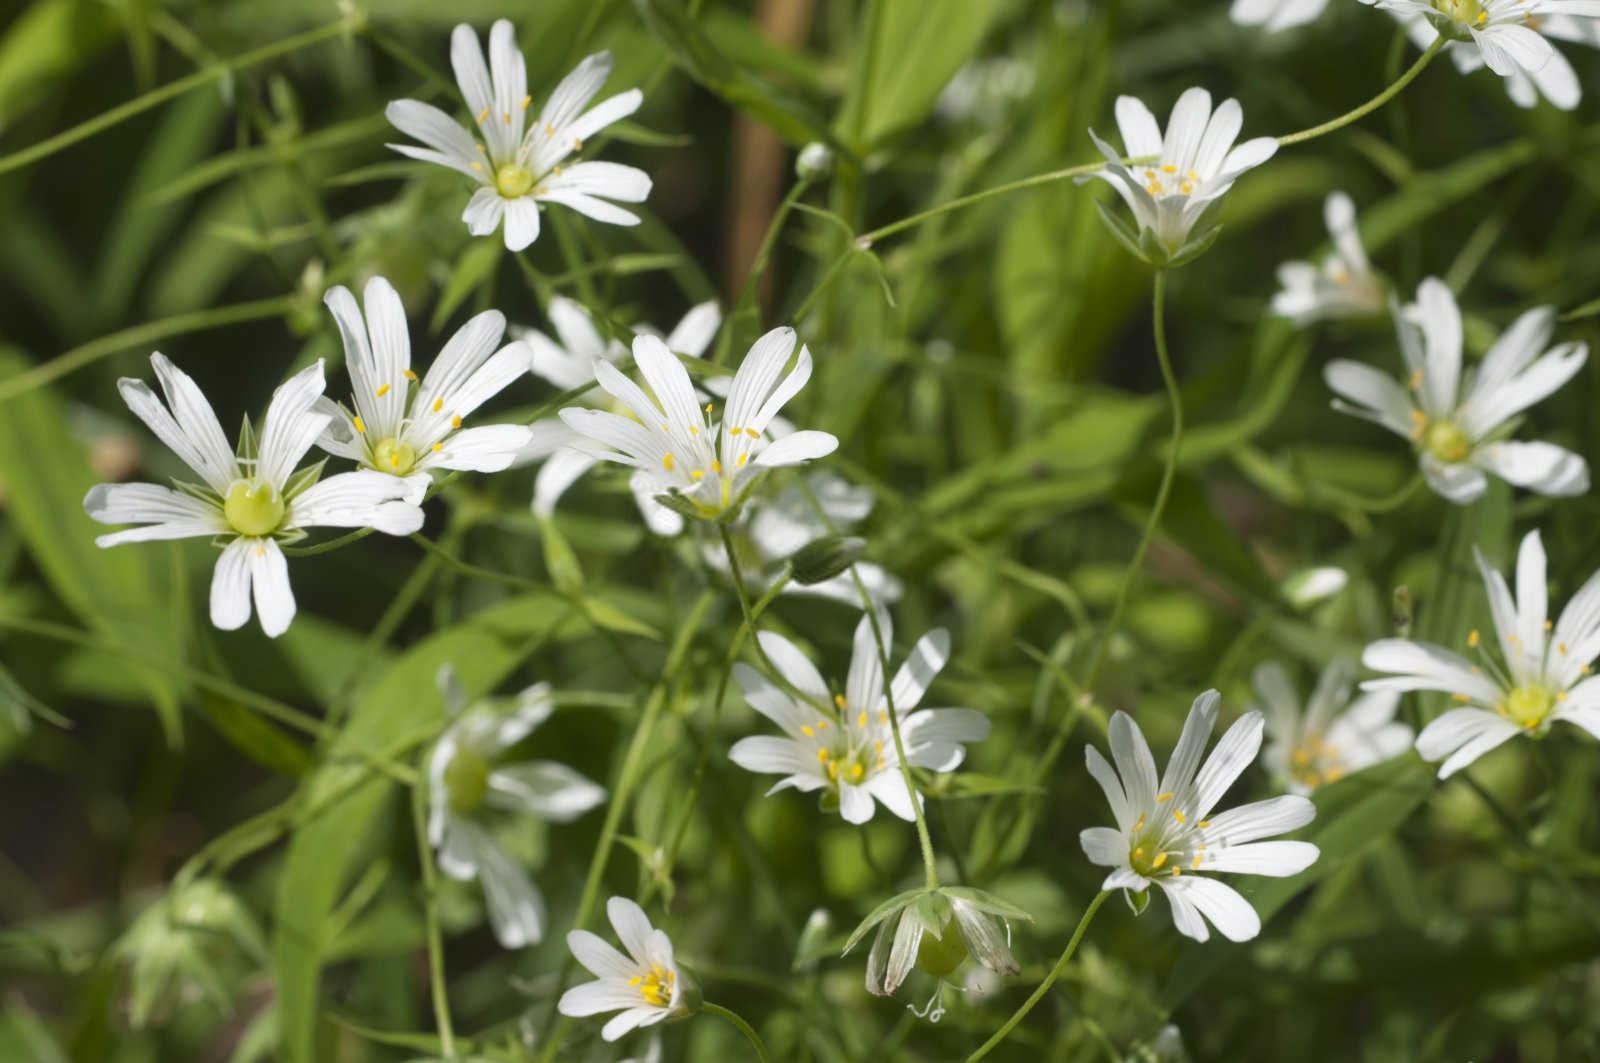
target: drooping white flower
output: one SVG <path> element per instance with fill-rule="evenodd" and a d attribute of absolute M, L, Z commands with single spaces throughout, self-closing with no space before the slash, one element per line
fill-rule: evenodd
<path fill-rule="evenodd" d="M 1574 110 L 1581 99 L 1581 85 L 1572 66 L 1559 49 L 1551 48 L 1549 59 L 1538 70 L 1514 67 L 1503 79 L 1508 95 L 1520 107 L 1532 109 L 1542 97 L 1561 110 Z M 1552 14 L 1530 18 L 1525 24 L 1545 37 L 1600 47 L 1600 23 L 1594 18 Z M 1484 55 L 1474 46 L 1456 41 L 1449 41 L 1444 49 L 1462 75 L 1475 73 L 1485 67 Z M 1402 21 L 1413 44 L 1424 50 L 1431 46 L 1440 34 L 1426 17 L 1402 15 L 1392 11 Z"/>
<path fill-rule="evenodd" d="M 450 338 L 422 379 L 411 368 L 410 340 L 404 308 L 394 287 L 384 277 L 371 277 L 364 290 L 365 318 L 351 291 L 336 285 L 323 298 L 336 320 L 342 337 L 351 384 L 353 411 L 323 397 L 318 408 L 331 418 L 318 443 L 323 449 L 388 475 L 407 476 L 436 468 L 490 472 L 506 469 L 533 434 L 525 425 L 502 425 L 462 428 L 462 420 L 520 376 L 529 364 L 530 351 L 520 342 L 496 349 L 505 327 L 503 314 L 493 310 L 476 315 Z M 416 477 L 420 488 L 410 500 L 421 503 L 429 477 Z"/>
<path fill-rule="evenodd" d="M 443 872 L 461 881 L 481 880 L 494 936 L 502 947 L 515 950 L 541 941 L 547 916 L 542 896 L 517 861 L 496 842 L 491 831 L 490 813 L 530 815 L 554 822 L 569 822 L 605 801 L 606 790 L 567 766 L 547 760 L 499 764 L 498 758 L 542 723 L 554 709 L 548 684 L 535 684 L 520 693 L 507 713 L 490 702 L 470 705 L 451 668 L 445 664 L 438 673 L 438 685 L 452 722 L 439 739 L 428 762 L 429 802 L 428 834 Z"/>
<path fill-rule="evenodd" d="M 1362 0 L 1388 11 L 1404 23 L 1411 38 L 1419 47 L 1429 48 L 1441 34 L 1450 40 L 1446 47 L 1459 69 L 1465 74 L 1486 66 L 1508 81 L 1508 91 L 1519 106 L 1530 107 L 1541 94 L 1562 110 L 1574 108 L 1582 93 L 1577 79 L 1568 61 L 1549 43 L 1545 36 L 1596 43 L 1583 23 L 1600 15 L 1600 0 Z"/>
<path fill-rule="evenodd" d="M 1304 708 L 1286 671 L 1277 661 L 1267 661 L 1256 667 L 1252 679 L 1258 704 L 1251 706 L 1265 715 L 1267 741 L 1262 756 L 1263 764 L 1279 783 L 1295 793 L 1308 794 L 1320 786 L 1399 755 L 1409 749 L 1414 735 L 1410 727 L 1394 720 L 1400 695 L 1387 691 L 1368 692 L 1351 700 L 1356 671 L 1354 661 L 1339 657 L 1325 669 Z"/>
<path fill-rule="evenodd" d="M 1360 241 L 1354 204 L 1344 192 L 1333 192 L 1325 200 L 1324 217 L 1335 248 L 1320 266 L 1306 261 L 1290 261 L 1279 266 L 1277 276 L 1282 289 L 1272 298 L 1273 313 L 1292 319 L 1300 327 L 1325 318 L 1362 317 L 1380 314 L 1385 308 L 1384 288 L 1380 277 L 1373 271 Z"/>
<path fill-rule="evenodd" d="M 612 1042 L 636 1028 L 648 1026 L 689 1010 L 689 986 L 674 962 L 673 946 L 666 933 L 653 927 L 641 908 L 633 900 L 614 896 L 607 903 L 608 918 L 626 951 L 625 955 L 588 930 L 572 930 L 567 936 L 568 947 L 579 963 L 596 976 L 596 980 L 568 989 L 557 1003 L 561 1014 L 578 1018 L 613 1011 L 620 1012 L 603 1025 L 602 1038 Z"/>
<path fill-rule="evenodd" d="M 871 491 L 825 471 L 809 474 L 806 485 L 793 484 L 767 499 L 731 531 L 744 577 L 756 593 L 769 589 L 780 576 L 784 561 L 804 546 L 832 533 L 829 524 L 842 533 L 867 517 L 875 503 Z M 780 593 L 810 595 L 859 606 L 861 597 L 848 571 L 818 583 L 803 584 L 791 579 Z M 886 606 L 899 600 L 902 590 L 901 582 L 879 565 L 859 560 L 854 566 L 872 601 Z M 701 546 L 709 566 L 728 573 L 728 558 L 720 537 L 707 537 Z M 813 495 L 823 513 L 819 515 L 810 502 Z"/>
<path fill-rule="evenodd" d="M 1537 530 L 1524 537 L 1517 554 L 1515 599 L 1504 578 L 1478 554 L 1476 560 L 1485 583 L 1500 651 L 1498 660 L 1482 647 L 1476 630 L 1469 636 L 1469 646 L 1479 651 L 1479 666 L 1441 646 L 1404 639 L 1383 639 L 1368 646 L 1362 660 L 1368 668 L 1391 675 L 1363 682 L 1364 690 L 1397 692 L 1425 690 L 1449 693 L 1462 706 L 1445 712 L 1426 726 L 1417 737 L 1416 748 L 1426 761 L 1443 760 L 1438 777 L 1451 775 L 1518 734 L 1540 737 L 1557 721 L 1569 722 L 1600 738 L 1600 677 L 1590 677 L 1591 666 L 1600 653 L 1600 573 L 1595 574 L 1574 594 L 1553 625 L 1547 618 L 1546 556 Z"/>
<path fill-rule="evenodd" d="M 916 814 L 896 753 L 877 644 L 869 618 L 864 614 L 855 631 L 852 657 L 843 693 L 830 695 L 817 669 L 794 644 L 773 632 L 758 632 L 762 650 L 797 696 L 741 662 L 733 672 L 748 705 L 778 725 L 785 735 L 741 738 L 730 750 L 730 759 L 750 772 L 785 775 L 767 794 L 791 787 L 802 792 L 823 791 L 837 802 L 840 815 L 853 825 L 869 821 L 875 812 L 874 799 L 898 817 L 911 822 Z M 985 739 L 991 726 L 984 714 L 965 708 L 916 709 L 933 680 L 949 658 L 949 633 L 937 628 L 919 638 L 889 687 L 908 764 L 934 772 L 952 772 L 965 758 L 964 744 Z M 888 613 L 879 612 L 878 621 L 886 646 L 893 640 Z"/>
<path fill-rule="evenodd" d="M 1230 12 L 1231 21 L 1241 25 L 1261 26 L 1266 32 L 1273 33 L 1309 23 L 1317 18 L 1326 7 L 1328 0 L 1233 0 Z"/>
<path fill-rule="evenodd" d="M 1335 566 L 1320 566 L 1294 572 L 1285 578 L 1280 585 L 1285 599 L 1297 609 L 1308 609 L 1340 593 L 1348 583 L 1348 573 L 1342 568 Z"/>
<path fill-rule="evenodd" d="M 525 122 L 529 104 L 525 59 L 517 48 L 512 23 L 502 18 L 491 27 L 487 67 L 477 34 L 466 24 L 457 25 L 451 37 L 451 63 L 481 141 L 437 107 L 408 98 L 391 102 L 384 111 L 391 124 L 424 145 L 388 144 L 403 155 L 455 169 L 479 184 L 462 216 L 473 235 L 490 235 L 503 224 L 505 247 L 518 252 L 533 244 L 540 231 L 540 203 L 560 203 L 598 221 L 621 225 L 637 225 L 639 217 L 607 201 L 643 202 L 652 187 L 649 176 L 637 168 L 601 161 L 565 162 L 594 134 L 637 110 L 643 98 L 638 88 L 613 96 L 585 111 L 612 71 L 612 57 L 608 51 L 589 56 L 557 85 L 534 123 Z"/>
<path fill-rule="evenodd" d="M 1493 344 L 1475 373 L 1462 368 L 1462 320 L 1453 295 L 1444 283 L 1430 276 L 1419 286 L 1417 303 L 1395 311 L 1397 334 L 1409 375 L 1408 388 L 1370 366 L 1349 360 L 1334 360 L 1325 368 L 1326 383 L 1347 402 L 1335 399 L 1334 408 L 1368 419 L 1412 441 L 1430 487 L 1447 499 L 1460 505 L 1474 500 L 1484 492 L 1489 472 L 1512 484 L 1547 495 L 1566 496 L 1584 493 L 1590 484 L 1586 459 L 1553 443 L 1505 441 L 1503 428 L 1514 416 L 1556 391 L 1581 368 L 1587 357 L 1587 344 L 1572 341 L 1544 351 L 1555 329 L 1556 313 L 1552 306 L 1527 311 Z"/>
<path fill-rule="evenodd" d="M 593 458 L 634 466 L 634 493 L 672 500 L 682 512 L 707 519 L 718 519 L 737 507 L 757 476 L 766 469 L 797 464 L 831 453 L 839 441 L 830 433 L 812 430 L 797 431 L 768 443 L 767 430 L 781 407 L 803 387 L 812 372 L 811 354 L 802 344 L 795 356 L 795 330 L 778 327 L 756 340 L 734 377 L 720 422 L 709 422 L 685 368 L 659 338 L 642 334 L 633 340 L 634 361 L 653 394 L 647 393 L 607 361 L 596 360 L 593 372 L 601 387 L 627 405 L 634 418 L 607 411 L 572 407 L 561 410 L 561 419 L 579 435 L 573 445 Z M 795 367 L 784 375 L 793 354 Z"/>
<path fill-rule="evenodd" d="M 951 981 L 969 958 L 996 975 L 1011 975 L 1021 970 L 1010 950 L 1010 921 L 1033 921 L 1025 911 L 989 893 L 971 888 L 946 886 L 907 891 L 879 905 L 848 937 L 843 951 L 847 954 L 868 932 L 877 929 L 866 962 L 865 987 L 874 995 L 894 995 L 915 967 L 940 980 L 941 988 L 929 1003 L 928 1010 L 943 1013 L 939 1002 L 943 983 Z"/>
<path fill-rule="evenodd" d="M 216 627 L 230 631 L 246 624 L 254 607 L 263 631 L 273 638 L 288 629 L 296 608 L 280 543 L 297 541 L 309 527 L 369 528 L 396 536 L 416 532 L 423 523 L 423 511 L 405 499 L 425 489 L 426 484 L 364 470 L 339 474 L 317 482 L 320 466 L 295 469 L 329 421 L 316 407 L 324 386 L 321 360 L 305 368 L 274 391 L 258 437 L 248 432 L 237 455 L 229 446 L 211 406 L 192 379 L 158 352 L 150 360 L 165 397 L 165 403 L 141 380 L 122 377 L 117 386 L 128 407 L 201 479 L 201 485 L 179 483 L 177 489 L 149 483 L 99 484 L 89 490 L 83 503 L 88 516 L 103 523 L 144 525 L 97 537 L 101 548 L 137 541 L 207 537 L 222 546 L 210 590 L 210 617 Z"/>
<path fill-rule="evenodd" d="M 1128 714 L 1118 711 L 1110 721 L 1109 736 L 1115 771 L 1094 746 L 1086 746 L 1087 768 L 1108 798 L 1117 826 L 1084 829 L 1079 839 L 1090 862 L 1113 869 L 1101 887 L 1142 894 L 1155 884 L 1169 900 L 1177 930 L 1198 941 L 1209 939 L 1208 921 L 1229 939 L 1242 942 L 1258 935 L 1261 923 L 1256 911 L 1237 891 L 1205 873 L 1224 872 L 1285 877 L 1300 873 L 1317 859 L 1320 850 L 1306 841 L 1260 840 L 1302 827 L 1313 819 L 1316 808 L 1303 795 L 1284 795 L 1212 814 L 1227 789 L 1254 760 L 1262 742 L 1263 718 L 1260 712 L 1247 712 L 1226 731 L 1202 767 L 1201 757 L 1217 717 L 1221 697 L 1213 689 L 1196 698 L 1164 774 L 1157 778 L 1155 763 L 1141 730 Z"/>
<path fill-rule="evenodd" d="M 558 340 L 536 329 L 520 330 L 520 338 L 532 348 L 531 373 L 567 391 L 593 382 L 595 361 L 615 363 L 629 355 L 628 347 L 619 341 L 602 337 L 586 310 L 572 299 L 555 295 L 546 310 Z M 537 515 L 548 518 L 566 490 L 598 461 L 574 445 L 579 435 L 557 415 L 533 423 L 531 439 L 518 458 L 518 463 L 544 461 L 535 480 L 532 508 Z M 672 353 L 701 358 L 721 324 L 721 311 L 713 300 L 692 307 L 663 341 Z M 681 533 L 684 523 L 678 514 L 655 502 L 652 496 L 635 492 L 641 513 L 652 530 L 664 536 Z M 577 400 L 589 408 L 604 408 L 603 396 L 591 392 Z M 636 329 L 639 335 L 658 335 L 647 325 Z"/>
<path fill-rule="evenodd" d="M 1116 100 L 1115 115 L 1130 164 L 1121 161 L 1124 156 L 1090 130 L 1090 136 L 1107 159 L 1107 165 L 1092 175 L 1112 185 L 1133 213 L 1140 229 L 1136 237 L 1110 214 L 1104 216 L 1133 252 L 1160 265 L 1179 265 L 1205 249 L 1218 231 L 1212 219 L 1220 199 L 1242 173 L 1268 160 L 1278 148 L 1274 137 L 1259 137 L 1234 146 L 1243 122 L 1241 107 L 1235 99 L 1227 99 L 1213 111 L 1209 92 L 1196 86 L 1185 91 L 1174 106 L 1165 134 L 1147 107 L 1135 97 L 1121 96 Z"/>

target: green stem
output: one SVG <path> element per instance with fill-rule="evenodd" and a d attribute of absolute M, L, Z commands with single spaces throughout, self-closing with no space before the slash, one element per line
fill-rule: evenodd
<path fill-rule="evenodd" d="M 739 1030 L 751 1044 L 762 1063 L 771 1063 L 771 1057 L 759 1034 L 740 1016 L 732 1010 L 708 1001 L 703 1001 L 701 1007 L 702 1011 L 717 1015 Z"/>
<path fill-rule="evenodd" d="M 528 593 L 560 596 L 560 592 L 554 588 L 536 581 L 484 568 L 461 560 L 419 533 L 413 533 L 410 538 L 429 553 L 438 558 L 449 568 L 459 574 L 499 584 Z"/>
<path fill-rule="evenodd" d="M 935 856 L 920 795 L 906 758 L 897 711 L 892 697 L 892 675 L 885 642 L 873 603 L 855 565 L 851 565 L 850 570 L 852 579 L 862 600 L 865 613 L 872 631 L 879 659 L 884 698 L 889 718 L 900 770 L 915 814 L 915 821 L 928 891 L 939 887 Z M 869 711 L 869 707 L 861 706 L 861 711 Z"/>
<path fill-rule="evenodd" d="M 216 79 L 231 71 L 239 71 L 361 27 L 364 16 L 352 15 L 322 27 L 243 54 L 154 89 L 58 134 L 0 159 L 0 174 L 23 167 L 137 115 L 187 91 Z"/>
<path fill-rule="evenodd" d="M 1539 867 L 1579 909 L 1590 925 L 1600 930 L 1600 913 L 1582 889 L 1551 861 L 1527 838 L 1525 829 L 1519 820 L 1487 789 L 1465 770 L 1456 773 L 1488 808 L 1517 845 L 1535 858 Z"/>
<path fill-rule="evenodd" d="M 231 699 L 287 726 L 317 737 L 322 737 L 327 729 L 321 720 L 283 703 L 256 693 L 233 683 L 186 666 L 158 659 L 79 630 L 49 622 L 15 617 L 0 616 L 0 627 L 76 645 L 123 658 L 186 680 L 201 688 Z"/>
<path fill-rule="evenodd" d="M 440 1040 L 440 1051 L 445 1060 L 455 1060 L 454 1036 L 445 978 L 442 939 L 438 915 L 436 872 L 427 833 L 423 786 L 417 785 L 412 788 L 413 818 L 422 872 L 425 901 L 426 930 L 432 1002 Z"/>
<path fill-rule="evenodd" d="M 1065 949 L 1047 976 L 1023 1004 L 993 1036 L 967 1058 L 966 1063 L 974 1063 L 982 1058 L 1008 1036 L 1011 1031 L 1026 1016 L 1064 972 L 1095 914 L 1109 895 L 1109 891 L 1102 890 L 1091 902 L 1078 924 Z"/>
<path fill-rule="evenodd" d="M 290 295 L 181 314 L 121 330 L 67 351 L 56 358 L 0 382 L 0 403 L 13 398 L 101 359 L 128 349 L 175 336 L 248 321 L 278 316 L 289 312 L 298 304 L 299 296 Z"/>
<path fill-rule="evenodd" d="M 1280 147 L 1304 142 L 1338 130 L 1356 121 L 1381 107 L 1403 90 L 1431 61 L 1442 49 L 1448 40 L 1441 34 L 1404 73 L 1386 89 L 1363 104 L 1337 117 L 1309 128 L 1277 138 Z"/>
<path fill-rule="evenodd" d="M 1178 463 L 1183 433 L 1183 412 L 1180 392 L 1167 348 L 1164 316 L 1165 312 L 1166 270 L 1156 270 L 1153 296 L 1153 325 L 1156 354 L 1171 405 L 1173 428 L 1169 451 L 1152 509 L 1144 524 L 1136 551 L 1123 575 L 1105 631 L 1098 643 L 1082 684 L 1084 690 L 1092 692 L 1110 643 L 1121 620 L 1132 585 L 1140 569 L 1165 507 Z"/>
<path fill-rule="evenodd" d="M 660 678 L 651 691 L 629 744 L 609 803 L 599 839 L 590 863 L 573 921 L 574 928 L 585 927 L 597 899 L 601 882 L 637 775 L 644 758 L 654 726 L 665 704 L 670 682 L 686 656 L 692 640 L 716 595 L 708 589 L 703 591 L 692 607 L 670 650 Z M 567 1020 L 564 1015 L 555 1024 L 539 1057 L 540 1063 L 550 1063 L 559 1051 Z M 563 965 L 557 988 L 564 984 L 571 968 L 572 959 L 569 955 Z"/>

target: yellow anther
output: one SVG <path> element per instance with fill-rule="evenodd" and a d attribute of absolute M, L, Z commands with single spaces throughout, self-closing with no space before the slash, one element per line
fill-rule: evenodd
<path fill-rule="evenodd" d="M 836 693 L 833 699 L 835 706 L 842 712 L 847 706 L 847 702 L 845 696 L 841 693 Z"/>
<path fill-rule="evenodd" d="M 741 454 L 736 461 L 736 468 L 742 468 L 746 463 L 748 458 L 748 454 Z"/>
<path fill-rule="evenodd" d="M 1469 648 L 1477 648 L 1481 640 L 1480 632 L 1476 629 L 1472 629 L 1469 633 L 1468 638 L 1468 644 Z"/>
<path fill-rule="evenodd" d="M 1139 831 L 1145 826 L 1146 820 L 1145 814 L 1141 813 L 1133 828 L 1134 831 Z"/>
<path fill-rule="evenodd" d="M 824 748 L 818 749 L 818 759 L 820 763 L 827 763 L 830 755 L 828 750 Z"/>
<path fill-rule="evenodd" d="M 1469 696 L 1463 693 L 1455 693 L 1451 695 L 1453 701 L 1455 701 L 1464 703 L 1470 700 Z"/>
<path fill-rule="evenodd" d="M 1170 164 L 1164 164 L 1160 167 L 1163 172 L 1171 174 L 1177 172 L 1177 166 Z"/>
<path fill-rule="evenodd" d="M 690 474 L 691 478 L 697 481 L 703 479 L 705 475 L 704 470 L 695 469 L 697 470 L 691 470 Z"/>
<path fill-rule="evenodd" d="M 520 104 L 520 109 L 527 109 L 531 103 L 531 95 L 525 95 Z"/>
<path fill-rule="evenodd" d="M 1568 645 L 1563 642 L 1557 644 L 1558 652 L 1564 656 L 1568 655 L 1569 651 Z"/>
<path fill-rule="evenodd" d="M 889 721 L 889 717 L 887 711 L 879 711 L 879 722 L 883 725 L 887 725 Z"/>
<path fill-rule="evenodd" d="M 802 733 L 808 737 L 813 737 L 815 733 L 814 729 L 808 725 L 802 725 L 801 728 Z"/>
<path fill-rule="evenodd" d="M 1568 694 L 1564 692 L 1558 692 L 1555 696 L 1555 700 L 1558 702 L 1563 702 L 1567 700 Z"/>
<path fill-rule="evenodd" d="M 864 711 L 859 714 L 857 722 L 859 728 L 866 728 L 868 721 L 868 714 Z"/>
<path fill-rule="evenodd" d="M 453 415 L 451 423 L 452 428 L 460 428 L 462 421 L 461 415 Z"/>
<path fill-rule="evenodd" d="M 851 774 L 853 779 L 858 780 L 864 775 L 864 767 L 858 762 L 851 767 Z"/>
<path fill-rule="evenodd" d="M 711 464 L 713 471 L 720 475 L 723 470 L 719 460 L 714 459 Z"/>
<path fill-rule="evenodd" d="M 484 169 L 481 163 L 475 160 L 470 163 L 472 169 L 481 173 Z"/>
<path fill-rule="evenodd" d="M 262 557 L 266 556 L 266 552 L 263 546 L 258 545 L 255 549 L 255 552 L 258 557 Z"/>
<path fill-rule="evenodd" d="M 1302 767 L 1308 765 L 1311 758 L 1309 753 L 1304 748 L 1297 748 L 1291 752 L 1291 760 L 1294 765 L 1298 767 Z"/>
<path fill-rule="evenodd" d="M 1202 829 L 1207 828 L 1211 825 L 1211 821 L 1207 820 L 1202 820 L 1198 822 L 1198 826 Z"/>
<path fill-rule="evenodd" d="M 414 382 L 418 380 L 417 374 L 409 368 L 403 369 L 403 376 L 409 381 Z"/>
<path fill-rule="evenodd" d="M 1171 800 L 1174 796 L 1174 792 L 1167 792 L 1160 794 L 1156 798 L 1157 803 L 1164 803 Z"/>
<path fill-rule="evenodd" d="M 442 451 L 443 446 L 442 442 L 438 442 L 434 444 L 432 449 L 436 452 Z"/>
<path fill-rule="evenodd" d="M 574 138 L 573 143 L 573 150 L 581 150 L 583 146 L 583 142 L 581 138 Z"/>
<path fill-rule="evenodd" d="M 1187 175 L 1190 180 L 1194 182 L 1199 182 L 1201 179 L 1194 169 L 1190 168 L 1187 172 Z"/>
<path fill-rule="evenodd" d="M 714 404 L 708 402 L 703 409 L 708 416 L 712 413 Z"/>
<path fill-rule="evenodd" d="M 1142 857 L 1144 851 L 1142 846 L 1134 848 L 1132 855 L 1133 859 L 1138 859 Z"/>
<path fill-rule="evenodd" d="M 1553 622 L 1548 619 L 1544 621 L 1543 628 L 1545 632 L 1550 632 L 1553 627 Z"/>
<path fill-rule="evenodd" d="M 1152 869 L 1160 869 L 1166 862 L 1168 858 L 1168 853 L 1160 852 L 1152 862 Z"/>
<path fill-rule="evenodd" d="M 391 389 L 391 385 L 385 384 L 376 389 L 375 393 L 375 397 L 384 397 Z"/>
<path fill-rule="evenodd" d="M 672 471 L 675 463 L 675 456 L 670 452 L 665 454 L 662 460 L 662 464 L 667 471 Z"/>
<path fill-rule="evenodd" d="M 1488 16 L 1487 12 L 1480 12 L 1476 20 L 1476 25 L 1481 27 L 1488 22 Z"/>
<path fill-rule="evenodd" d="M 544 127 L 546 135 L 553 135 L 555 131 L 553 125 L 548 124 Z"/>
<path fill-rule="evenodd" d="M 691 437 L 697 437 L 700 431 L 698 427 L 691 424 L 688 429 Z"/>
<path fill-rule="evenodd" d="M 491 108 L 484 108 L 477 116 L 476 120 L 481 123 L 487 120 L 491 112 Z"/>
<path fill-rule="evenodd" d="M 563 171 L 563 167 L 558 165 L 553 168 L 551 172 L 553 176 L 558 177 L 562 175 Z"/>
<path fill-rule="evenodd" d="M 365 434 L 365 428 L 364 424 L 359 416 L 355 416 L 353 419 L 353 424 L 355 429 L 358 434 Z"/>
<path fill-rule="evenodd" d="M 1176 866 L 1172 868 L 1171 875 L 1174 877 L 1181 877 L 1182 872 L 1180 868 Z"/>
<path fill-rule="evenodd" d="M 512 123 L 512 115 L 508 112 L 503 112 L 502 115 L 505 124 L 509 127 Z"/>
<path fill-rule="evenodd" d="M 1188 821 L 1180 809 L 1174 808 L 1173 813 L 1174 818 L 1181 824 L 1186 824 Z"/>
<path fill-rule="evenodd" d="M 830 721 L 823 719 L 818 722 L 817 727 L 818 730 L 826 730 L 830 725 Z"/>
<path fill-rule="evenodd" d="M 401 462 L 398 452 L 391 452 L 389 456 L 390 463 L 392 467 L 398 468 Z"/>

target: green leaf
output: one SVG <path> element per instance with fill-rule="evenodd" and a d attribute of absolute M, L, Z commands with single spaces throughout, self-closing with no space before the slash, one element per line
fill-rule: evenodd
<path fill-rule="evenodd" d="M 658 630 L 624 611 L 619 607 L 601 598 L 591 595 L 587 595 L 582 598 L 582 608 L 589 619 L 598 626 L 618 633 L 629 634 L 660 641 L 662 636 Z"/>
<path fill-rule="evenodd" d="M 474 240 L 466 245 L 452 269 L 448 283 L 444 287 L 429 325 L 430 331 L 437 333 L 455 310 L 476 290 L 492 280 L 496 267 L 501 259 L 503 243 L 496 240 Z"/>

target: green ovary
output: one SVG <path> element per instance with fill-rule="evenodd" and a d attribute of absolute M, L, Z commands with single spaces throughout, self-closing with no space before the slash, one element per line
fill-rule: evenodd
<path fill-rule="evenodd" d="M 499 167 L 495 173 L 495 185 L 500 194 L 507 198 L 516 198 L 527 194 L 534 185 L 534 175 L 527 169 L 515 163 L 509 163 Z"/>
<path fill-rule="evenodd" d="M 1547 689 L 1538 685 L 1526 685 L 1514 688 L 1498 706 L 1501 715 L 1522 727 L 1531 730 L 1536 728 L 1545 721 L 1558 699 Z"/>
<path fill-rule="evenodd" d="M 1465 432 L 1451 422 L 1439 421 L 1428 426 L 1423 437 L 1424 448 L 1440 461 L 1450 465 L 1464 460 L 1469 455 L 1471 448 L 1471 441 Z"/>
<path fill-rule="evenodd" d="M 968 951 L 953 918 L 944 927 L 941 936 L 925 930 L 919 942 L 916 967 L 937 978 L 942 978 L 954 972 L 967 957 Z"/>
<path fill-rule="evenodd" d="M 404 475 L 410 472 L 415 463 L 416 453 L 412 446 L 399 439 L 389 438 L 377 443 L 372 452 L 374 467 L 380 471 L 396 475 Z"/>
<path fill-rule="evenodd" d="M 239 480 L 230 485 L 224 500 L 224 516 L 230 526 L 241 535 L 255 537 L 268 535 L 277 529 L 285 513 L 285 503 L 273 485 L 247 480 Z"/>
<path fill-rule="evenodd" d="M 482 804 L 488 789 L 489 764 L 485 758 L 471 750 L 463 748 L 457 751 L 444 770 L 443 780 L 451 809 L 458 813 L 469 813 Z"/>
<path fill-rule="evenodd" d="M 1480 0 L 1431 0 L 1433 9 L 1462 26 L 1481 26 L 1486 20 L 1486 15 Z"/>

